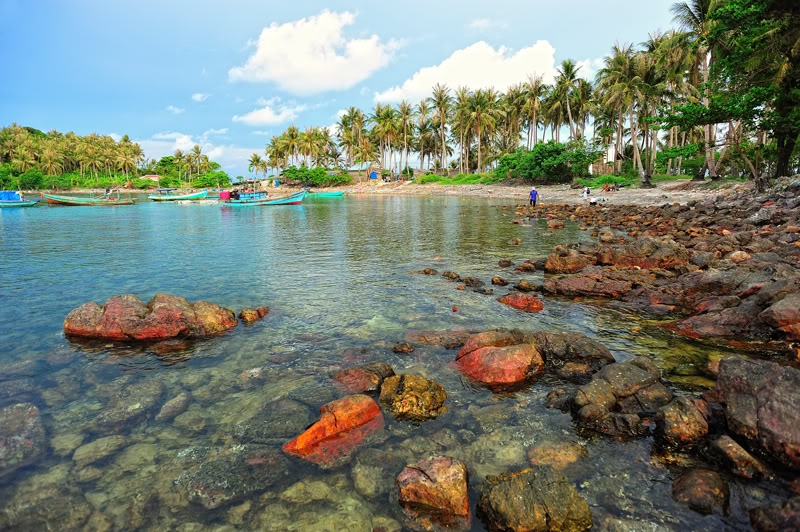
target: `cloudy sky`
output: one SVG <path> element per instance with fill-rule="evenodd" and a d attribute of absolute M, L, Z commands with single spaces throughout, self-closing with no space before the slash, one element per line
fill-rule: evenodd
<path fill-rule="evenodd" d="M 640 43 L 654 30 L 670 28 L 669 1 L 511 0 L 502 3 L 479 1 L 327 2 L 142 0 L 0 0 L 0 73 L 0 127 L 15 122 L 41 129 L 130 136 L 142 145 L 148 157 L 159 157 L 198 143 L 233 176 L 246 173 L 246 160 L 252 152 L 262 152 L 267 140 L 293 123 L 299 127 L 332 125 L 341 109 L 354 105 L 368 111 L 376 102 L 416 101 L 427 96 L 436 82 L 479 88 L 493 86 L 502 90 L 534 73 L 552 77 L 555 66 L 567 57 L 579 62 L 583 75 L 591 78 L 614 41 Z"/>

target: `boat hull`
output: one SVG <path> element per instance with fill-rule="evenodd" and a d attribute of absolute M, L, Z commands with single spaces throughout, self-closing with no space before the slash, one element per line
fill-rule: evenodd
<path fill-rule="evenodd" d="M 261 199 L 229 200 L 224 202 L 222 205 L 226 207 L 246 207 L 265 206 L 288 205 L 298 205 L 302 203 L 306 195 L 305 190 L 285 197 L 269 199 L 265 198 Z"/>
<path fill-rule="evenodd" d="M 169 195 L 148 195 L 148 199 L 159 202 L 177 201 L 198 200 L 204 200 L 208 195 L 208 190 L 200 192 L 189 194 L 171 196 Z"/>
<path fill-rule="evenodd" d="M 0 208 L 15 208 L 32 207 L 37 205 L 38 201 L 0 201 Z"/>
<path fill-rule="evenodd" d="M 321 192 L 309 193 L 308 196 L 312 198 L 319 198 L 336 197 L 340 197 L 344 195 L 346 191 L 340 191 L 336 192 Z"/>
<path fill-rule="evenodd" d="M 52 195 L 48 194 L 42 194 L 42 196 L 50 205 L 73 206 L 107 206 L 130 205 L 134 204 L 135 200 L 130 199 L 98 198 L 73 197 Z"/>

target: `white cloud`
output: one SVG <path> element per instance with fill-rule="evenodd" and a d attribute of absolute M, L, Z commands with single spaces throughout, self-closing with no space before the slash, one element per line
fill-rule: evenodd
<path fill-rule="evenodd" d="M 206 100 L 211 95 L 207 93 L 198 93 L 200 92 L 192 94 L 191 99 L 196 102 L 202 102 Z"/>
<path fill-rule="evenodd" d="M 181 114 L 185 112 L 185 108 L 180 108 L 172 105 L 168 105 L 166 108 L 167 111 L 171 113 L 176 115 Z"/>
<path fill-rule="evenodd" d="M 389 63 L 400 43 L 393 40 L 385 42 L 375 34 L 365 38 L 348 38 L 343 35 L 343 28 L 354 23 L 356 15 L 347 11 L 340 13 L 323 10 L 320 14 L 284 24 L 274 23 L 263 29 L 258 39 L 255 51 L 242 66 L 231 68 L 228 73 L 229 81 L 273 82 L 286 91 L 299 94 L 310 94 L 333 90 L 341 90 L 353 87 Z"/>
<path fill-rule="evenodd" d="M 469 23 L 467 27 L 472 30 L 480 32 L 485 32 L 494 29 L 504 29 L 508 27 L 507 23 L 503 21 L 500 21 L 487 18 L 479 18 L 473 20 Z"/>
<path fill-rule="evenodd" d="M 221 165 L 224 169 L 243 173 L 247 166 L 247 161 L 252 153 L 261 153 L 263 148 L 251 148 L 232 145 L 217 145 L 208 141 L 208 131 L 197 137 L 181 132 L 162 132 L 152 135 L 150 139 L 135 140 L 142 148 L 148 158 L 158 159 L 164 156 L 173 155 L 177 148 L 185 152 L 191 150 L 195 144 L 199 144 L 204 154 Z M 212 132 L 221 130 L 208 130 Z"/>
<path fill-rule="evenodd" d="M 203 138 L 207 138 L 211 136 L 221 135 L 225 135 L 230 130 L 227 128 L 213 129 L 213 128 L 205 131 L 201 136 Z"/>
<path fill-rule="evenodd" d="M 495 48 L 482 40 L 455 52 L 437 65 L 422 68 L 400 85 L 375 94 L 374 100 L 384 102 L 395 102 L 405 99 L 415 101 L 430 96 L 432 87 L 437 83 L 447 84 L 451 88 L 465 86 L 473 90 L 492 87 L 502 91 L 517 83 L 524 82 L 529 74 L 543 75 L 545 83 L 551 83 L 555 74 L 555 50 L 548 41 L 540 40 L 534 44 L 516 51 L 503 47 Z"/>
<path fill-rule="evenodd" d="M 262 136 L 267 136 L 271 135 L 271 132 L 270 131 L 260 130 L 255 130 L 250 133 L 252 134 Z"/>
<path fill-rule="evenodd" d="M 604 59 L 602 58 L 587 59 L 576 61 L 576 66 L 579 67 L 578 76 L 589 81 L 594 81 L 597 72 L 604 67 Z"/>
<path fill-rule="evenodd" d="M 120 141 L 122 137 L 120 134 L 113 132 L 111 133 L 109 133 L 108 136 L 112 138 L 115 142 L 119 142 Z"/>
<path fill-rule="evenodd" d="M 251 126 L 266 125 L 276 125 L 286 123 L 296 119 L 300 113 L 306 110 L 308 106 L 301 104 L 282 104 L 279 97 L 274 97 L 267 100 L 260 98 L 257 103 L 263 107 L 254 110 L 242 115 L 234 115 L 231 119 L 235 122 L 242 122 Z"/>

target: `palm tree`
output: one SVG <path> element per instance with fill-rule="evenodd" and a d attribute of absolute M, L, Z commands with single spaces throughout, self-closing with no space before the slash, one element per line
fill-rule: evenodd
<path fill-rule="evenodd" d="M 404 100 L 398 105 L 398 118 L 399 118 L 403 133 L 403 148 L 405 156 L 405 164 L 401 163 L 402 168 L 401 170 L 403 173 L 407 167 L 408 169 L 408 136 L 409 128 L 414 126 L 412 122 L 414 115 L 413 108 L 410 103 Z"/>
<path fill-rule="evenodd" d="M 468 124 L 475 130 L 477 141 L 477 172 L 482 173 L 483 169 L 481 147 L 483 132 L 492 130 L 496 124 L 497 114 L 492 96 L 491 90 L 479 89 L 470 96 Z"/>
<path fill-rule="evenodd" d="M 255 173 L 256 179 L 258 178 L 258 172 L 262 170 L 263 161 L 261 157 L 257 154 L 253 153 L 250 158 L 248 162 L 248 171 Z"/>
<path fill-rule="evenodd" d="M 198 174 L 200 173 L 200 167 L 202 154 L 202 150 L 199 144 L 195 144 L 192 149 L 190 154 L 191 160 L 194 164 Z M 191 163 L 190 166 L 190 177 L 189 175 L 191 181 Z"/>
<path fill-rule="evenodd" d="M 575 63 L 569 59 L 565 59 L 557 70 L 558 75 L 555 84 L 557 93 L 565 104 L 569 121 L 570 135 L 571 139 L 577 138 L 576 137 L 570 103 L 572 92 L 577 89 L 578 81 L 577 73 L 580 67 L 576 67 Z"/>
<path fill-rule="evenodd" d="M 431 105 L 435 108 L 438 114 L 441 139 L 441 143 L 440 147 L 441 153 L 441 168 L 447 168 L 446 156 L 447 152 L 445 139 L 446 119 L 448 113 L 452 102 L 452 98 L 449 93 L 449 89 L 446 84 L 442 85 L 437 83 L 432 90 L 433 92 L 430 101 Z"/>
<path fill-rule="evenodd" d="M 529 119 L 528 136 L 527 147 L 530 149 L 537 144 L 537 137 L 538 121 L 537 114 L 541 111 L 542 105 L 542 98 L 546 90 L 546 86 L 543 82 L 543 76 L 534 74 L 529 76 L 527 82 L 524 86 L 524 91 L 525 103 L 523 109 L 526 113 Z"/>
<path fill-rule="evenodd" d="M 186 162 L 187 158 L 184 154 L 180 149 L 176 149 L 176 150 L 173 156 L 173 160 L 175 165 L 178 169 L 178 179 L 181 179 L 182 168 Z"/>

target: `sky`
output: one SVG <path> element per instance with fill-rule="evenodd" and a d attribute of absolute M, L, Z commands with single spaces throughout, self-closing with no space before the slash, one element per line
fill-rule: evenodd
<path fill-rule="evenodd" d="M 0 127 L 16 123 L 42 130 L 120 136 L 125 133 L 142 146 L 147 157 L 157 158 L 198 144 L 232 176 L 247 175 L 247 160 L 252 153 L 262 153 L 268 140 L 290 126 L 332 126 L 349 105 L 368 111 L 377 103 L 419 102 L 436 82 L 475 89 L 493 86 L 501 91 L 535 73 L 551 79 L 558 64 L 567 57 L 580 64 L 580 75 L 592 79 L 614 42 L 640 44 L 653 31 L 671 28 L 670 1 L 510 0 L 504 2 L 431 0 L 326 2 L 162 0 L 0 0 Z"/>

